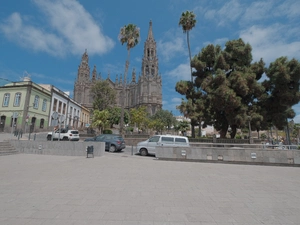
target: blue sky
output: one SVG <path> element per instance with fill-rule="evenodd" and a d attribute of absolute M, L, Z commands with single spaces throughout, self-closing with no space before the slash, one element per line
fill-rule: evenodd
<path fill-rule="evenodd" d="M 226 41 L 241 38 L 252 46 L 253 61 L 258 61 L 261 57 L 268 64 L 281 56 L 286 56 L 290 59 L 295 58 L 300 61 L 300 1 L 294 0 L 266 0 L 262 1 L 222 0 L 215 1 L 207 0 L 151 0 L 147 1 L 135 0 L 122 1 L 118 0 L 105 1 L 89 0 L 12 0 L 0 2 L 0 78 L 18 82 L 27 72 L 35 83 L 51 84 L 64 91 L 69 91 L 72 95 L 78 67 L 83 53 L 87 49 L 90 67 L 97 66 L 97 71 L 105 79 L 110 73 L 110 78 L 114 81 L 116 76 L 124 73 L 125 62 L 127 55 L 126 46 L 122 46 L 118 39 L 120 28 L 126 24 L 132 23 L 140 27 L 141 37 L 140 44 L 131 50 L 130 73 L 134 67 L 138 75 L 141 70 L 141 62 L 143 55 L 144 43 L 148 33 L 149 21 L 152 20 L 154 37 L 156 41 L 159 61 L 159 70 L 162 76 L 163 90 L 163 109 L 172 111 L 174 115 L 181 115 L 175 106 L 181 103 L 182 96 L 175 91 L 175 85 L 178 80 L 189 80 L 189 64 L 186 37 L 178 23 L 181 13 L 187 10 L 193 11 L 196 15 L 197 25 L 190 33 L 190 40 L 192 56 L 196 54 L 209 43 L 224 45 Z M 297 114 L 294 121 L 300 124 L 300 104 L 294 107 Z"/>

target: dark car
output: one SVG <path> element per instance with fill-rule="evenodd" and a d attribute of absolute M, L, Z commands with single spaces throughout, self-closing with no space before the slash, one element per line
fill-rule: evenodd
<path fill-rule="evenodd" d="M 120 151 L 126 147 L 124 139 L 123 140 L 122 136 L 115 134 L 101 134 L 101 135 L 93 137 L 94 138 L 88 138 L 84 140 L 85 142 L 89 141 L 90 142 L 105 142 L 105 150 L 112 152 L 119 151 Z"/>

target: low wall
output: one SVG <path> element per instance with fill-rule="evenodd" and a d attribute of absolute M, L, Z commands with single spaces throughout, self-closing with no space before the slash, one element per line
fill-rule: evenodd
<path fill-rule="evenodd" d="M 300 151 L 298 150 L 267 149 L 260 149 L 254 148 L 250 149 L 242 148 L 207 148 L 185 147 L 156 147 L 156 156 L 158 159 L 171 160 L 194 161 L 206 161 L 217 162 L 219 161 L 228 162 L 258 164 L 286 164 L 300 166 Z"/>
<path fill-rule="evenodd" d="M 52 155 L 75 156 L 86 156 L 86 150 L 87 146 L 89 146 L 93 145 L 94 147 L 94 156 L 103 156 L 105 151 L 105 143 L 103 142 L 95 142 L 91 143 L 87 142 L 83 142 L 61 141 L 40 141 L 14 140 L 10 140 L 10 142 L 14 147 L 15 149 L 21 153 L 30 154 L 39 154 Z"/>

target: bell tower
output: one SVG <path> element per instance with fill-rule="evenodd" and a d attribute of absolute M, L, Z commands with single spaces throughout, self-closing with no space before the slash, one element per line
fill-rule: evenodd
<path fill-rule="evenodd" d="M 162 108 L 162 86 L 161 77 L 158 73 L 159 70 L 158 65 L 158 61 L 156 49 L 156 43 L 153 36 L 152 25 L 152 21 L 150 21 L 149 26 L 148 35 L 146 40 L 144 44 L 144 55 L 142 61 L 142 69 L 141 67 L 142 74 L 139 80 L 139 83 L 141 92 L 139 95 L 139 105 L 146 105 L 148 113 L 151 115 L 155 114 L 158 110 Z"/>

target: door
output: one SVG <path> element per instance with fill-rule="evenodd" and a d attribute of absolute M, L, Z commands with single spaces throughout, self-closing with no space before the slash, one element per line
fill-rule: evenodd
<path fill-rule="evenodd" d="M 7 116 L 1 116 L 0 121 L 0 132 L 4 132 L 5 123 L 6 117 Z"/>
<path fill-rule="evenodd" d="M 34 131 L 36 119 L 36 117 L 32 117 L 30 127 L 30 133 L 33 133 Z"/>
<path fill-rule="evenodd" d="M 155 136 L 151 137 L 148 141 L 147 146 L 148 153 L 153 154 L 155 154 L 155 147 L 159 145 L 160 140 L 160 136 Z"/>

